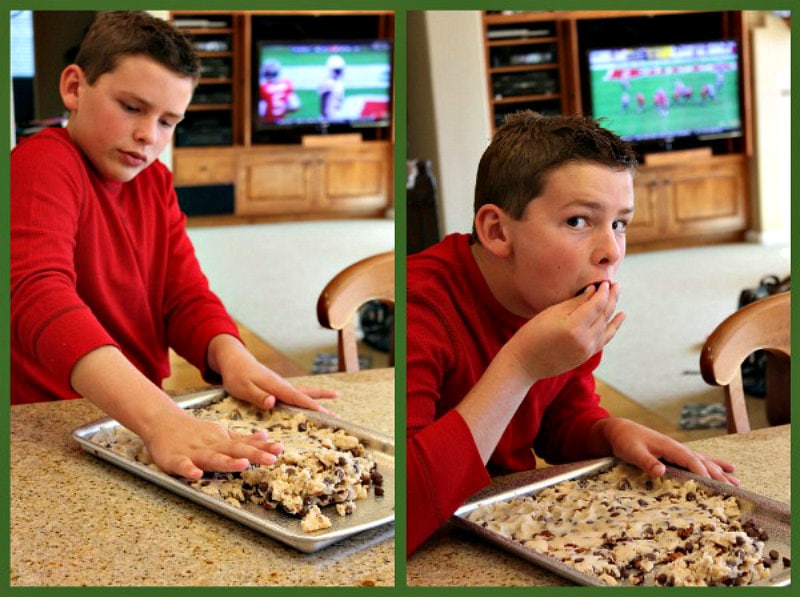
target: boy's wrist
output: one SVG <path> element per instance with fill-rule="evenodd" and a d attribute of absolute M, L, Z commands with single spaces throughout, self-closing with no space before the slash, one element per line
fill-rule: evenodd
<path fill-rule="evenodd" d="M 626 420 L 619 417 L 609 416 L 597 420 L 592 426 L 589 435 L 587 445 L 590 453 L 598 457 L 602 456 L 613 455 L 614 435 L 620 427 L 620 422 L 626 422 Z"/>
<path fill-rule="evenodd" d="M 207 361 L 208 365 L 211 369 L 224 377 L 223 372 L 227 363 L 233 355 L 233 357 L 243 351 L 246 352 L 246 349 L 240 340 L 234 336 L 229 334 L 223 333 L 213 337 L 209 343 L 207 351 Z"/>
<path fill-rule="evenodd" d="M 538 374 L 529 363 L 525 361 L 513 345 L 514 338 L 513 338 L 500 349 L 492 361 L 492 365 L 497 368 L 502 370 L 504 375 L 512 378 L 519 383 L 529 388 L 538 381 L 544 377 Z"/>

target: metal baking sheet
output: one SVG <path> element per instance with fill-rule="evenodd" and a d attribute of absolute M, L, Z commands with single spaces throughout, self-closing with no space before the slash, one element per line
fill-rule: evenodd
<path fill-rule="evenodd" d="M 581 585 L 609 586 L 599 578 L 580 571 L 551 556 L 525 546 L 468 520 L 469 514 L 478 507 L 523 496 L 532 496 L 542 489 L 564 481 L 594 476 L 619 462 L 613 457 L 550 467 L 531 472 L 506 475 L 500 483 L 479 492 L 454 514 L 453 521 L 484 539 L 564 578 Z M 727 484 L 700 477 L 683 469 L 668 466 L 665 476 L 683 480 L 694 479 L 710 492 L 736 497 L 740 502 L 744 519 L 751 519 L 759 527 L 767 531 L 769 538 L 764 545 L 764 554 L 775 548 L 782 556 L 791 557 L 791 542 L 790 507 L 785 504 Z M 772 567 L 770 577 L 753 584 L 771 586 L 784 586 L 790 584 L 790 569 L 779 564 Z"/>
<path fill-rule="evenodd" d="M 101 430 L 111 430 L 121 425 L 111 418 L 104 418 L 85 425 L 73 431 L 73 437 L 85 451 L 116 465 L 132 473 L 264 534 L 289 545 L 303 552 L 312 553 L 353 535 L 394 521 L 395 494 L 394 444 L 392 439 L 384 435 L 328 415 L 287 406 L 278 406 L 283 410 L 304 413 L 308 419 L 317 421 L 327 426 L 341 428 L 359 438 L 376 462 L 383 477 L 384 496 L 375 498 L 371 493 L 367 499 L 358 501 L 356 510 L 351 515 L 341 516 L 335 513 L 329 517 L 332 523 L 331 528 L 309 533 L 303 532 L 300 526 L 300 519 L 278 510 L 269 510 L 254 504 L 246 504 L 241 507 L 232 505 L 219 498 L 210 496 L 190 486 L 186 481 L 146 466 L 91 441 L 91 437 Z M 184 409 L 200 408 L 220 400 L 226 395 L 222 389 L 216 388 L 176 398 L 176 402 Z M 329 512 L 326 506 L 322 512 Z"/>

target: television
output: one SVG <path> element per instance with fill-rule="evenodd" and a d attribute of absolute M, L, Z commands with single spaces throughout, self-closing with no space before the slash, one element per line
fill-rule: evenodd
<path fill-rule="evenodd" d="M 724 40 L 609 48 L 588 49 L 589 88 L 591 99 L 591 115 L 602 120 L 606 127 L 639 146 L 654 150 L 699 146 L 716 140 L 741 136 L 743 127 L 740 106 L 739 46 L 735 40 Z"/>
<path fill-rule="evenodd" d="M 305 135 L 356 131 L 371 128 L 389 127 L 391 121 L 392 101 L 392 45 L 389 40 L 373 39 L 354 41 L 331 40 L 301 41 L 258 41 L 256 49 L 256 57 L 253 75 L 253 133 L 256 140 L 285 140 Z"/>

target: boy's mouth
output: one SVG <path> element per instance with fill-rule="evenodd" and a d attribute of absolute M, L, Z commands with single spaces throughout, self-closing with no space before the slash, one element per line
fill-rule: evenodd
<path fill-rule="evenodd" d="M 576 297 L 579 296 L 585 292 L 589 287 L 594 286 L 595 290 L 598 290 L 600 285 L 603 281 L 598 281 L 589 284 L 580 289 L 575 295 Z"/>

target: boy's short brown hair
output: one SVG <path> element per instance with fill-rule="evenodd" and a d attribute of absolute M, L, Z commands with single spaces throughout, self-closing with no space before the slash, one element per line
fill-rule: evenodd
<path fill-rule="evenodd" d="M 113 70 L 121 58 L 128 56 L 144 56 L 154 60 L 171 71 L 198 81 L 200 73 L 200 64 L 187 37 L 165 20 L 141 11 L 106 11 L 98 13 L 81 43 L 75 62 L 83 71 L 90 86 L 102 75 Z"/>
<path fill-rule="evenodd" d="M 554 169 L 567 163 L 591 162 L 617 169 L 636 169 L 637 159 L 631 145 L 610 131 L 601 127 L 599 122 L 589 117 L 580 115 L 560 116 L 547 116 L 529 110 L 510 115 L 498 129 L 480 161 L 476 179 L 474 203 L 475 214 L 483 204 L 496 204 L 515 220 L 521 219 L 529 202 L 542 193 L 549 173 Z"/>

